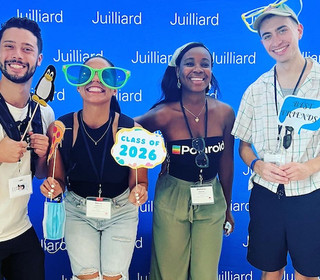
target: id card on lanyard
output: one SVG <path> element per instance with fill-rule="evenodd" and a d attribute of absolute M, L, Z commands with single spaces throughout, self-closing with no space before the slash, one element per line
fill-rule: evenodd
<path fill-rule="evenodd" d="M 82 112 L 78 114 L 80 116 L 81 126 L 79 126 L 88 154 L 91 164 L 99 182 L 98 197 L 86 197 L 86 216 L 93 218 L 111 219 L 111 210 L 112 200 L 108 198 L 101 197 L 102 191 L 102 180 L 105 163 L 106 154 L 108 145 L 107 146 L 108 141 L 108 137 L 110 133 L 109 129 L 113 119 L 113 117 L 109 115 L 109 123 L 107 128 L 104 134 L 103 134 L 105 138 L 102 155 L 102 159 L 99 173 L 88 143 L 86 136 L 86 134 L 89 136 L 86 131 L 84 125 L 82 116 Z M 96 146 L 102 138 L 102 136 L 98 142 L 94 142 Z"/>
<path fill-rule="evenodd" d="M 13 178 L 9 179 L 9 190 L 10 198 L 14 198 L 26 195 L 32 194 L 32 178 L 31 174 L 27 175 L 26 175 Z"/>
<path fill-rule="evenodd" d="M 111 217 L 111 203 L 112 203 L 111 199 L 99 197 L 87 197 L 86 200 L 86 215 L 87 217 L 96 218 L 110 219 Z"/>
<path fill-rule="evenodd" d="M 214 204 L 214 198 L 213 189 L 213 185 L 208 183 L 204 183 L 206 184 L 195 184 L 190 186 L 191 197 L 192 205 L 199 205 Z"/>

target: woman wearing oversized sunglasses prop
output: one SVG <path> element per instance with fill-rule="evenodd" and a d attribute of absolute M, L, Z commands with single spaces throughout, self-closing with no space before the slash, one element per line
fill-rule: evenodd
<path fill-rule="evenodd" d="M 55 169 L 55 179 L 52 178 L 52 171 L 53 163 L 50 162 L 51 172 L 41 187 L 41 191 L 45 196 L 55 197 L 67 189 L 65 201 L 66 213 L 65 239 L 73 273 L 75 279 L 99 279 L 100 275 L 105 280 L 127 279 L 135 242 L 138 219 L 138 206 L 146 202 L 147 198 L 147 170 L 142 168 L 135 170 L 125 166 L 121 166 L 116 162 L 111 154 L 111 150 L 118 129 L 125 127 L 129 128 L 137 125 L 132 119 L 121 113 L 116 97 L 117 90 L 125 85 L 130 75 L 130 71 L 114 66 L 105 58 L 96 56 L 89 59 L 83 64 L 73 64 L 63 66 L 63 71 L 68 82 L 76 87 L 83 100 L 83 109 L 76 113 L 70 113 L 60 118 L 66 128 L 63 142 L 57 151 Z M 53 135 L 51 130 L 51 139 Z"/>

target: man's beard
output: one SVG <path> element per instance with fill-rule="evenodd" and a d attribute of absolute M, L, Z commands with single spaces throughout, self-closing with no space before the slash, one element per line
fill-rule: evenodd
<path fill-rule="evenodd" d="M 7 66 L 5 66 L 9 63 L 14 63 L 19 61 L 15 60 L 11 60 L 9 61 L 5 61 L 4 66 L 0 61 L 0 69 L 3 75 L 9 80 L 15 83 L 24 83 L 28 81 L 34 74 L 37 67 L 36 63 L 33 67 L 30 68 L 29 64 L 23 64 L 28 67 L 26 68 L 28 69 L 26 73 L 21 77 L 17 77 L 19 76 L 9 74 L 7 70 Z"/>

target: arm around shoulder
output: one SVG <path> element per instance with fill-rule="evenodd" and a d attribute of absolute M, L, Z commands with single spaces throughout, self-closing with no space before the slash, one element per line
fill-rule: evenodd
<path fill-rule="evenodd" d="M 161 130 L 161 128 L 165 127 L 165 125 L 168 120 L 169 115 L 167 111 L 167 106 L 164 104 L 160 104 L 146 112 L 145 114 L 134 118 L 134 120 L 138 123 L 144 128 L 150 131 L 151 132 L 153 132 L 157 130 Z"/>

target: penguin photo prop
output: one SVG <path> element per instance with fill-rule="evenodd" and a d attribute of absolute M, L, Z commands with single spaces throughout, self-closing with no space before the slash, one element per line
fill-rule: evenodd
<path fill-rule="evenodd" d="M 38 82 L 38 83 L 35 88 L 35 92 L 31 99 L 37 103 L 38 103 L 43 106 L 47 106 L 47 102 L 53 100 L 54 92 L 54 82 L 56 75 L 56 70 L 54 66 L 53 65 L 49 65 L 46 70 L 45 72 Z"/>
<path fill-rule="evenodd" d="M 47 106 L 47 102 L 53 100 L 54 92 L 54 82 L 56 75 L 56 70 L 54 66 L 53 65 L 49 65 L 46 69 L 44 73 L 38 82 L 35 88 L 35 92 L 32 96 L 32 100 L 37 103 L 37 104 L 33 112 L 25 131 L 24 132 L 22 137 L 21 140 L 23 140 L 30 126 L 35 113 L 38 108 L 39 104 L 43 106 Z"/>

